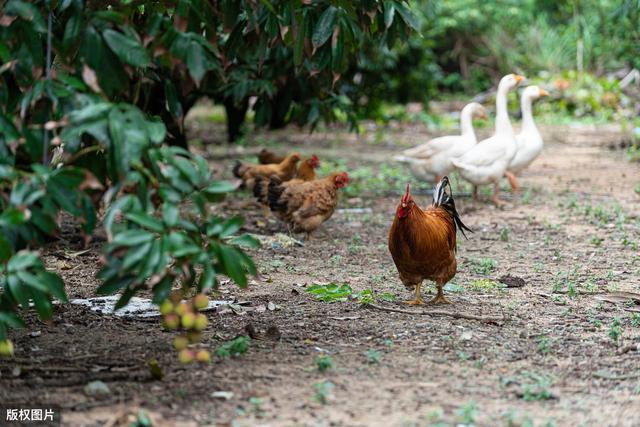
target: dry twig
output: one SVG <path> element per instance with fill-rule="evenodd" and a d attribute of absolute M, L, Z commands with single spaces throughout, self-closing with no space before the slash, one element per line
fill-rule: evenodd
<path fill-rule="evenodd" d="M 383 311 L 416 315 L 439 316 L 446 316 L 461 319 L 474 320 L 486 323 L 495 324 L 505 321 L 505 318 L 501 316 L 478 316 L 469 314 L 448 312 L 448 311 L 437 310 L 425 311 L 413 311 L 379 306 L 375 304 L 367 304 L 367 307 L 375 308 L 375 309 Z"/>

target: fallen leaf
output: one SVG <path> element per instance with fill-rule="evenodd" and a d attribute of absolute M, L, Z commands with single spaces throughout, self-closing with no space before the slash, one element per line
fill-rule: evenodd
<path fill-rule="evenodd" d="M 83 66 L 82 77 L 84 81 L 93 91 L 97 93 L 101 93 L 102 91 L 98 83 L 97 75 L 94 70 L 89 67 L 88 65 L 84 64 Z"/>

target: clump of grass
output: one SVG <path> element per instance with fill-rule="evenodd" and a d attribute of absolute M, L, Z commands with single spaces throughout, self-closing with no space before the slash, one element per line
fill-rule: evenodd
<path fill-rule="evenodd" d="M 493 280 L 487 279 L 479 279 L 477 280 L 473 280 L 469 285 L 470 290 L 477 292 L 489 292 L 494 291 L 498 289 L 504 288 L 505 286 Z"/>
<path fill-rule="evenodd" d="M 478 408 L 475 402 L 471 401 L 457 409 L 456 414 L 456 418 L 459 424 L 466 426 L 471 426 L 475 425 L 475 419 L 478 412 Z"/>
<path fill-rule="evenodd" d="M 521 392 L 522 399 L 526 401 L 530 401 L 549 400 L 555 398 L 550 390 L 554 380 L 549 376 L 537 373 L 526 373 L 522 376 L 530 380 L 522 385 Z"/>
<path fill-rule="evenodd" d="M 538 336 L 537 342 L 538 346 L 537 347 L 537 351 L 542 354 L 547 354 L 551 353 L 550 340 L 547 336 L 543 335 L 539 337 Z"/>
<path fill-rule="evenodd" d="M 631 314 L 631 319 L 630 319 L 632 327 L 640 328 L 640 313 L 635 312 Z"/>

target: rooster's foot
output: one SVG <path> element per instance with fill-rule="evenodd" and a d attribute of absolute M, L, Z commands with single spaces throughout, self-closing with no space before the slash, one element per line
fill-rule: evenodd
<path fill-rule="evenodd" d="M 403 303 L 411 305 L 424 305 L 425 303 L 423 299 L 421 298 L 417 299 L 416 299 L 408 301 L 403 301 Z"/>
<path fill-rule="evenodd" d="M 437 295 L 437 296 L 430 300 L 429 303 L 430 304 L 440 305 L 441 304 L 451 304 L 451 300 L 450 302 L 444 295 Z"/>

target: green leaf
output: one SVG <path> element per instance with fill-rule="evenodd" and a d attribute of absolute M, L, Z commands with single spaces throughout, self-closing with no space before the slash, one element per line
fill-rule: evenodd
<path fill-rule="evenodd" d="M 414 31 L 420 31 L 420 22 L 414 14 L 404 3 L 400 1 L 395 1 L 395 9 L 399 12 L 403 19 L 405 23 L 411 27 Z M 386 21 L 386 16 L 385 19 Z"/>
<path fill-rule="evenodd" d="M 21 136 L 14 124 L 13 121 L 6 117 L 4 114 L 0 113 L 0 134 L 2 134 L 6 142 L 12 142 L 20 138 Z"/>
<path fill-rule="evenodd" d="M 216 272 L 211 264 L 205 264 L 203 268 L 203 272 L 202 272 L 198 286 L 200 291 L 205 291 L 211 288 L 215 285 L 216 281 Z"/>
<path fill-rule="evenodd" d="M 122 269 L 125 270 L 129 270 L 133 266 L 141 262 L 148 254 L 152 246 L 153 242 L 149 241 L 136 246 L 131 247 L 127 252 L 123 260 Z"/>
<path fill-rule="evenodd" d="M 164 83 L 164 88 L 166 104 L 167 110 L 175 117 L 180 119 L 183 115 L 183 109 L 181 104 L 178 98 L 178 93 L 176 88 L 172 81 L 167 78 Z"/>
<path fill-rule="evenodd" d="M 169 227 L 173 227 L 176 225 L 179 215 L 179 210 L 177 206 L 173 204 L 164 202 L 162 208 L 162 215 L 164 223 Z"/>
<path fill-rule="evenodd" d="M 243 234 L 245 235 L 238 236 L 228 240 L 229 244 L 250 248 L 256 248 L 260 246 L 260 242 L 255 238 L 249 234 Z"/>
<path fill-rule="evenodd" d="M 12 313 L 8 312 L 0 311 L 0 322 L 8 325 L 16 329 L 25 327 L 25 323 L 16 315 Z M 0 341 L 4 339 L 0 336 Z"/>
<path fill-rule="evenodd" d="M 66 294 L 63 280 L 56 274 L 47 271 L 43 271 L 38 274 L 39 279 L 47 286 L 51 294 L 61 301 L 67 303 L 68 299 Z"/>
<path fill-rule="evenodd" d="M 232 183 L 228 181 L 214 181 L 206 187 L 204 191 L 211 194 L 221 194 L 228 193 L 235 190 L 236 186 Z"/>
<path fill-rule="evenodd" d="M 51 303 L 47 295 L 43 293 L 35 291 L 37 292 L 33 292 L 33 300 L 35 308 L 38 313 L 40 318 L 44 320 L 49 319 L 53 313 L 53 308 Z"/>
<path fill-rule="evenodd" d="M 335 7 L 330 5 L 323 13 L 320 18 L 315 27 L 314 32 L 312 37 L 312 41 L 314 48 L 318 48 L 322 46 L 331 36 L 333 32 L 336 20 L 338 9 Z"/>
<path fill-rule="evenodd" d="M 5 262 L 9 259 L 10 259 L 13 253 L 13 249 L 11 244 L 6 238 L 3 233 L 2 235 L 0 232 L 0 262 L 4 263 Z"/>
<path fill-rule="evenodd" d="M 22 284 L 16 275 L 8 275 L 8 287 L 11 294 L 17 303 L 21 305 L 23 309 L 28 309 L 29 305 L 30 293 L 26 287 L 22 285 Z"/>
<path fill-rule="evenodd" d="M 297 34 L 295 35 L 294 56 L 294 63 L 297 67 L 302 64 L 304 52 L 304 45 L 305 35 L 304 20 L 303 16 L 300 12 L 295 14 L 296 26 Z"/>
<path fill-rule="evenodd" d="M 243 219 L 237 216 L 228 220 L 222 225 L 222 229 L 219 234 L 219 237 L 222 238 L 229 236 L 237 232 L 241 227 L 243 223 Z"/>
<path fill-rule="evenodd" d="M 35 252 L 25 251 L 23 250 L 14 255 L 8 262 L 8 269 L 9 273 L 16 272 L 20 270 L 24 270 L 28 268 L 37 267 L 42 265 L 42 263 Z"/>
<path fill-rule="evenodd" d="M 384 2 L 384 20 L 385 26 L 387 29 L 392 25 L 394 17 L 395 11 L 394 2 L 389 0 Z"/>
<path fill-rule="evenodd" d="M 17 225 L 21 224 L 27 221 L 27 210 L 23 209 L 22 210 L 14 207 L 9 207 L 0 214 L 0 226 L 4 226 Z"/>
<path fill-rule="evenodd" d="M 152 231 L 160 233 L 164 231 L 164 227 L 161 221 L 154 217 L 150 215 L 146 214 L 142 212 L 130 212 L 125 214 L 125 218 L 139 225 Z"/>
<path fill-rule="evenodd" d="M 133 288 L 127 288 L 123 293 L 122 295 L 118 300 L 114 307 L 114 312 L 126 306 L 134 295 L 137 289 Z"/>
<path fill-rule="evenodd" d="M 26 21 L 32 23 L 34 29 L 38 32 L 45 33 L 47 29 L 45 22 L 40 12 L 37 7 L 29 3 L 17 0 L 11 0 L 6 4 L 5 13 L 8 15 L 18 16 Z"/>
<path fill-rule="evenodd" d="M 154 238 L 154 234 L 148 232 L 144 230 L 138 230 L 130 229 L 121 232 L 115 235 L 112 242 L 114 246 L 126 246 L 128 247 L 142 244 L 150 241 Z"/>
<path fill-rule="evenodd" d="M 46 285 L 42 283 L 40 279 L 35 275 L 24 270 L 19 270 L 16 274 L 19 279 L 25 284 L 30 287 L 45 294 L 49 293 L 49 290 Z"/>
<path fill-rule="evenodd" d="M 115 277 L 104 282 L 96 291 L 97 294 L 104 295 L 110 295 L 121 289 L 126 287 L 133 282 L 134 276 L 126 276 L 124 277 Z"/>
<path fill-rule="evenodd" d="M 133 66 L 140 67 L 148 66 L 150 63 L 150 57 L 147 51 L 137 39 L 131 36 L 128 36 L 111 29 L 106 29 L 102 34 L 105 41 L 111 50 L 123 61 Z"/>
<path fill-rule="evenodd" d="M 171 292 L 173 283 L 173 277 L 169 275 L 165 275 L 153 288 L 153 297 L 152 301 L 156 304 L 160 304 L 160 303 L 168 298 Z"/>
<path fill-rule="evenodd" d="M 237 249 L 224 245 L 219 245 L 218 250 L 219 256 L 225 271 L 223 272 L 241 287 L 246 287 L 247 283 L 247 277 L 242 267 L 241 258 Z"/>

